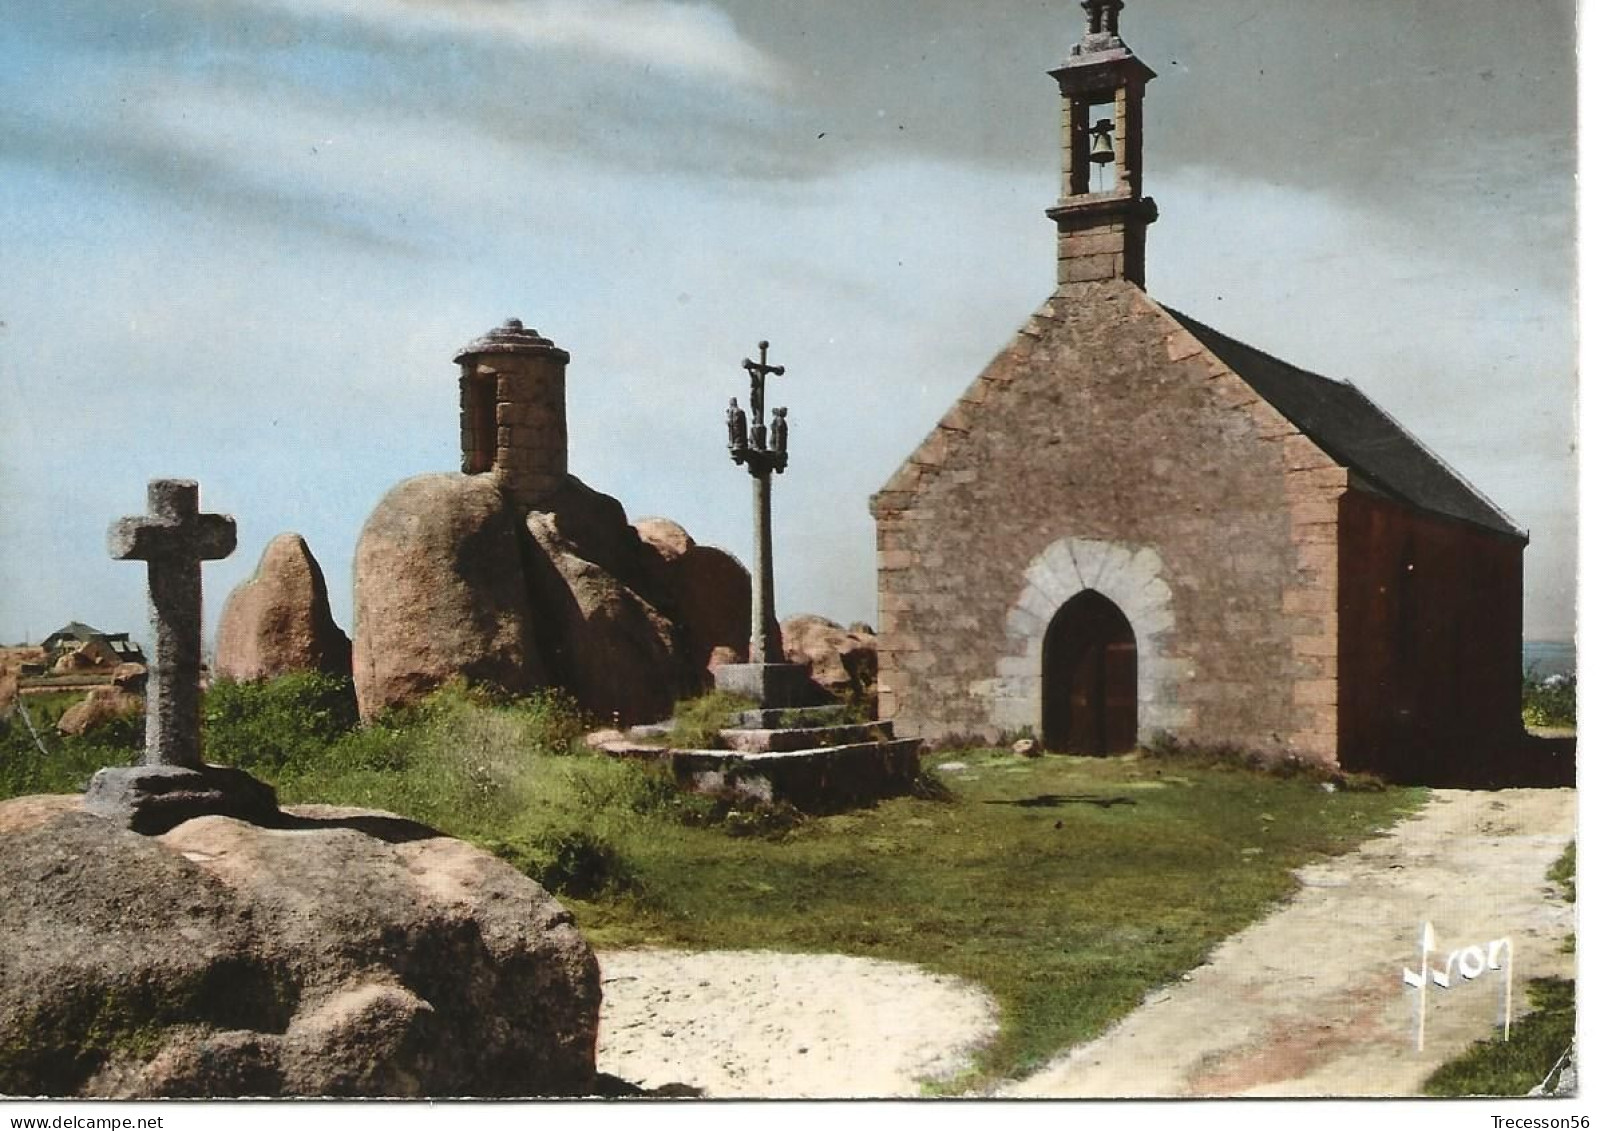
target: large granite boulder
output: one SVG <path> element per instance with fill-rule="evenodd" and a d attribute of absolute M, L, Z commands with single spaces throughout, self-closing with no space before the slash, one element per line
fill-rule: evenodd
<path fill-rule="evenodd" d="M 268 541 L 254 576 L 229 594 L 216 635 L 216 673 L 230 680 L 271 680 L 291 672 L 324 672 L 330 675 L 350 675 L 350 640 L 333 620 L 333 612 L 328 606 L 328 586 L 305 538 L 290 532 Z"/>
<path fill-rule="evenodd" d="M 649 576 L 650 556 L 638 530 L 628 521 L 624 507 L 616 498 L 590 487 L 575 476 L 568 475 L 561 488 L 548 499 L 540 512 L 556 534 L 579 554 L 628 587 L 655 603 L 660 597 L 652 589 L 653 578 Z"/>
<path fill-rule="evenodd" d="M 346 676 L 351 674 L 351 642 L 332 617 L 323 573 L 303 537 L 293 532 L 278 535 L 267 545 L 254 576 L 236 588 L 228 599 L 219 622 L 215 671 L 220 676 L 239 681 L 269 680 L 292 672 L 313 671 Z"/>
<path fill-rule="evenodd" d="M 842 700 L 875 706 L 877 690 L 877 646 L 875 632 L 866 624 L 854 624 L 847 628 L 826 618 L 813 615 L 800 615 L 785 620 L 780 626 L 785 654 L 790 663 L 807 664 L 811 680 L 828 693 Z"/>
<path fill-rule="evenodd" d="M 391 490 L 369 516 L 358 542 L 355 560 L 354 679 L 361 715 L 368 719 L 383 710 L 415 701 L 455 676 L 520 694 L 548 682 L 538 647 L 523 560 L 524 533 L 491 475 L 437 474 L 409 479 Z"/>
<path fill-rule="evenodd" d="M 640 538 L 663 564 L 683 559 L 697 544 L 682 525 L 670 519 L 658 517 L 646 517 L 635 523 L 634 527 Z"/>
<path fill-rule="evenodd" d="M 113 686 L 131 694 L 142 695 L 148 683 L 148 669 L 144 664 L 127 662 L 117 665 L 112 674 Z"/>
<path fill-rule="evenodd" d="M 92 688 L 84 699 L 68 708 L 57 721 L 57 729 L 62 735 L 79 736 L 119 718 L 143 711 L 144 701 L 141 696 L 118 686 Z"/>
<path fill-rule="evenodd" d="M 676 701 L 696 688 L 689 683 L 675 625 L 650 600 L 618 575 L 642 576 L 642 561 L 629 570 L 606 567 L 590 556 L 593 544 L 571 540 L 563 531 L 582 528 L 551 513 L 535 512 L 528 516 L 526 527 L 534 545 L 529 554 L 529 580 L 542 623 L 549 623 L 546 656 L 555 680 L 567 688 L 584 708 L 604 719 L 628 724 L 668 718 Z"/>
<path fill-rule="evenodd" d="M 720 549 L 698 545 L 681 525 L 664 518 L 647 518 L 635 525 L 650 554 L 652 572 L 680 630 L 687 662 L 701 680 L 714 662 L 745 662 L 750 647 L 751 577 L 738 559 Z"/>
<path fill-rule="evenodd" d="M 549 685 L 564 687 L 584 709 L 608 721 L 647 722 L 667 717 L 678 699 L 702 690 L 711 656 L 747 647 L 750 579 L 738 562 L 717 550 L 697 546 L 674 523 L 651 528 L 643 538 L 618 501 L 570 476 L 531 513 L 508 500 L 492 475 L 433 475 L 407 481 L 390 492 L 368 520 L 356 553 L 355 685 L 363 717 L 416 700 L 454 676 L 518 693 Z M 673 546 L 665 525 L 681 534 L 682 553 Z"/>
<path fill-rule="evenodd" d="M 58 658 L 51 669 L 54 674 L 74 674 L 96 670 L 100 666 L 88 649 L 79 649 L 64 654 Z"/>
<path fill-rule="evenodd" d="M 199 817 L 153 838 L 84 812 L 77 797 L 26 797 L 0 803 L 0 953 L 0 1092 L 12 1095 L 135 1097 L 220 1096 L 514 1096 L 586 1094 L 592 1090 L 600 989 L 596 959 L 569 915 L 543 888 L 487 853 L 395 816 L 313 806 L 293 811 L 282 828 L 263 828 L 225 817 Z"/>

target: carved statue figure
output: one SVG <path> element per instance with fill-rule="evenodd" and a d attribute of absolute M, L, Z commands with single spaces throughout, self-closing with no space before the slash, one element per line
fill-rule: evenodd
<path fill-rule="evenodd" d="M 786 407 L 778 407 L 773 410 L 773 417 L 771 429 L 772 450 L 778 453 L 786 453 L 787 445 L 788 424 L 786 417 L 787 411 Z"/>

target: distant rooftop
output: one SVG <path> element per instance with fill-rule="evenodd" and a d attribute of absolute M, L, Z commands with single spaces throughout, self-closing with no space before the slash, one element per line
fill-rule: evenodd
<path fill-rule="evenodd" d="M 93 638 L 106 636 L 107 634 L 98 629 L 80 622 L 74 621 L 46 636 L 47 640 L 56 637 L 69 637 L 86 641 Z"/>

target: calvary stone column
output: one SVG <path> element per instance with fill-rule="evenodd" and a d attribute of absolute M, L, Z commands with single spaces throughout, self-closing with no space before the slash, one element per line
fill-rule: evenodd
<path fill-rule="evenodd" d="M 728 409 L 729 452 L 735 463 L 745 466 L 752 477 L 755 531 L 750 654 L 750 663 L 720 665 L 713 673 L 717 689 L 754 698 L 762 709 L 776 709 L 803 705 L 810 687 L 806 665 L 786 663 L 775 610 L 771 510 L 771 476 L 784 472 L 788 462 L 788 434 L 787 409 L 775 408 L 769 435 L 765 406 L 765 379 L 783 375 L 786 368 L 767 364 L 769 342 L 761 341 L 759 361 L 743 361 L 751 382 L 749 418 L 733 399 Z"/>
<path fill-rule="evenodd" d="M 155 649 L 146 688 L 146 748 L 139 766 L 104 768 L 94 775 L 85 794 L 85 809 L 123 822 L 138 832 L 157 834 L 197 815 L 220 814 L 268 824 L 279 815 L 274 790 L 238 769 L 205 765 L 200 754 L 200 683 L 202 616 L 201 561 L 225 558 L 236 548 L 236 527 L 231 516 L 199 513 L 199 485 L 188 480 L 154 480 L 148 490 L 150 515 L 125 517 L 112 525 L 108 537 L 112 558 L 147 562 L 151 633 Z"/>

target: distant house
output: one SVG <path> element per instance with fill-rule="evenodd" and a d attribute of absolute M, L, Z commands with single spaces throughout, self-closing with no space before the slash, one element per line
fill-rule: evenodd
<path fill-rule="evenodd" d="M 130 640 L 128 633 L 107 633 L 80 622 L 71 622 L 62 628 L 50 634 L 42 643 L 50 668 L 59 668 L 66 660 L 66 666 L 72 668 L 113 668 L 122 663 L 147 664 L 146 658 L 139 645 Z"/>

